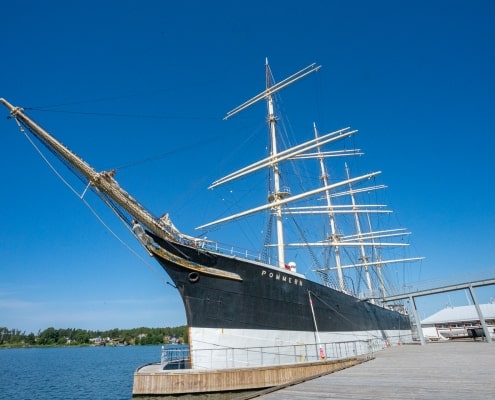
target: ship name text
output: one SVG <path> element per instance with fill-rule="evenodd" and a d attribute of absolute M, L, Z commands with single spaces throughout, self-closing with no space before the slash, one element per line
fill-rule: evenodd
<path fill-rule="evenodd" d="M 296 277 L 289 276 L 285 274 L 281 274 L 281 273 L 262 270 L 261 272 L 261 276 L 264 277 L 281 281 L 300 286 L 303 286 L 302 280 Z"/>

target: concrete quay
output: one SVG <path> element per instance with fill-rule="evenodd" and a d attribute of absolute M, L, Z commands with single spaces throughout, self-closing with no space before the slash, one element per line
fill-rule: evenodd
<path fill-rule="evenodd" d="M 474 400 L 495 398 L 495 344 L 470 340 L 472 341 L 453 341 L 438 343 L 429 343 L 425 345 L 405 345 L 393 347 L 376 353 L 374 359 L 358 365 L 307 381 L 268 389 L 239 399 L 286 400 L 334 399 L 349 400 L 355 399 L 364 400 L 377 400 L 430 399 L 437 400 L 452 399 Z"/>

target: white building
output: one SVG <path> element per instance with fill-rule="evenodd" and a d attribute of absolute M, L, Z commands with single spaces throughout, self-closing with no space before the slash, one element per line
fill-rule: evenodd
<path fill-rule="evenodd" d="M 464 338 L 469 337 L 469 328 L 481 328 L 480 318 L 474 305 L 468 306 L 452 307 L 447 307 L 425 319 L 421 320 L 421 325 L 424 336 L 426 340 L 446 340 L 456 338 Z M 492 338 L 495 338 L 495 303 L 480 304 L 481 312 Z"/>

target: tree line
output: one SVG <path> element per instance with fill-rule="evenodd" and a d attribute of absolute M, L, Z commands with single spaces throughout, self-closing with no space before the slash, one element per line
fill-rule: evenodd
<path fill-rule="evenodd" d="M 17 329 L 9 329 L 5 327 L 0 327 L 0 346 L 9 347 L 44 346 L 93 345 L 144 345 L 178 343 L 188 343 L 187 326 L 179 326 L 177 327 L 153 328 L 144 327 L 129 329 L 114 329 L 103 331 L 96 331 L 72 328 L 64 329 L 58 329 L 50 327 L 42 331 L 40 330 L 37 334 L 24 332 Z"/>

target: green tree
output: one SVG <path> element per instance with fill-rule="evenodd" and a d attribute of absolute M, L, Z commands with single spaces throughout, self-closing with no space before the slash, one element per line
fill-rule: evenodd
<path fill-rule="evenodd" d="M 89 344 L 90 340 L 90 333 L 87 331 L 81 329 L 77 329 L 74 333 L 74 334 L 73 338 L 76 343 L 74 344 Z"/>
<path fill-rule="evenodd" d="M 34 345 L 36 343 L 36 339 L 34 334 L 33 333 L 29 333 L 26 337 L 25 341 L 27 345 Z"/>
<path fill-rule="evenodd" d="M 41 332 L 39 336 L 38 343 L 42 345 L 52 345 L 58 342 L 59 336 L 59 331 L 52 327 L 50 327 L 45 330 Z"/>

